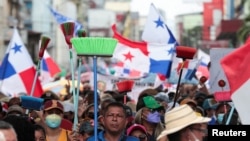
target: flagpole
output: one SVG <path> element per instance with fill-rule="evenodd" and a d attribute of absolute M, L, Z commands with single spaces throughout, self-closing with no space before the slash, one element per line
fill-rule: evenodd
<path fill-rule="evenodd" d="M 31 91 L 30 96 L 33 96 L 34 94 L 34 92 L 37 80 L 40 68 L 40 63 L 41 65 L 40 60 L 41 62 L 40 58 L 37 65 L 36 72 L 35 77 L 34 77 Z"/>
<path fill-rule="evenodd" d="M 227 126 L 231 120 L 233 114 L 234 108 L 235 110 L 234 104 L 231 109 L 228 117 L 226 123 Z"/>
<path fill-rule="evenodd" d="M 49 38 L 45 36 L 43 36 L 40 41 L 39 43 L 39 47 L 40 45 L 38 56 L 39 54 L 39 59 L 37 64 L 35 77 L 34 77 L 31 91 L 30 96 L 33 97 L 35 89 L 35 88 L 37 81 L 39 73 L 39 71 L 41 67 L 41 62 L 44 55 L 44 51 L 45 51 L 47 47 L 49 42 L 50 42 L 50 38 Z M 29 113 L 29 109 L 27 109 L 26 112 L 27 115 Z"/>
<path fill-rule="evenodd" d="M 181 65 L 180 74 L 178 80 L 176 91 L 175 97 L 174 98 L 174 102 L 172 108 L 174 108 L 176 104 L 177 100 L 179 96 L 179 89 L 181 81 L 183 70 L 184 65 L 185 61 L 186 60 L 184 60 Z"/>
<path fill-rule="evenodd" d="M 93 62 L 94 78 L 94 109 L 96 112 L 97 113 L 98 109 L 98 100 L 97 85 L 97 56 L 93 56 Z M 98 141 L 97 135 L 98 129 L 97 131 L 98 122 L 97 117 L 98 119 L 97 114 L 95 114 L 94 115 L 94 133 L 95 141 Z"/>

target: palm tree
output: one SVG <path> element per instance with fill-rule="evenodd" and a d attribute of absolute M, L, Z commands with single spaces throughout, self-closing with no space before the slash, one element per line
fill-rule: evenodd
<path fill-rule="evenodd" d="M 244 19 L 243 24 L 243 25 L 237 32 L 237 36 L 238 40 L 240 43 L 244 43 L 246 41 L 250 34 L 250 14 Z"/>
<path fill-rule="evenodd" d="M 243 22 L 243 26 L 237 31 L 237 37 L 238 41 L 240 44 L 245 42 L 250 35 L 250 13 L 244 18 Z M 246 4 L 245 2 L 247 1 L 243 0 L 241 6 L 241 7 L 245 7 L 242 5 Z M 250 11 L 250 2 L 248 2 L 248 7 Z"/>

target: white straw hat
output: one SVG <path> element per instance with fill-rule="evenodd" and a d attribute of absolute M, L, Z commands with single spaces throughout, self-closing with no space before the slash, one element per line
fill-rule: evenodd
<path fill-rule="evenodd" d="M 190 125 L 195 124 L 202 123 L 206 123 L 210 121 L 211 119 L 212 118 L 201 117 L 203 116 L 198 116 L 194 110 L 189 106 L 186 104 L 182 105 L 181 105 L 169 111 L 165 114 L 165 130 L 161 132 L 161 134 L 157 137 L 157 141 L 158 140 L 163 137 L 169 134 L 171 134 L 181 130 L 182 129 Z"/>

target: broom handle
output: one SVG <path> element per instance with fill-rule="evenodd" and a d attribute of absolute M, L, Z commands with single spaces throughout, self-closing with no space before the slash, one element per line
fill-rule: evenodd
<path fill-rule="evenodd" d="M 97 99 L 98 101 L 97 84 L 97 56 L 93 56 L 93 62 L 94 78 L 94 135 L 95 141 L 98 141 L 97 135 L 98 119 L 97 120 L 98 116 L 97 118 L 98 107 L 98 103 Z"/>
<path fill-rule="evenodd" d="M 76 101 L 74 100 L 76 100 L 75 87 L 74 71 L 73 56 L 72 47 L 70 48 L 69 48 L 70 62 L 71 68 L 71 72 L 72 86 L 72 91 L 73 93 L 74 105 Z M 75 119 L 74 121 L 73 130 L 76 130 Z"/>
<path fill-rule="evenodd" d="M 74 106 L 75 110 L 75 111 L 74 115 L 75 113 L 74 117 L 75 115 L 74 122 L 74 128 L 76 131 L 76 127 L 78 123 L 78 107 L 79 105 L 78 104 L 79 100 L 78 102 L 80 87 L 80 77 L 81 79 L 80 75 L 81 69 L 82 60 L 80 56 L 78 59 L 78 74 L 77 87 L 77 91 L 75 99 L 74 98 L 75 104 L 74 102 L 75 106 L 74 104 L 75 108 Z"/>
<path fill-rule="evenodd" d="M 176 104 L 177 100 L 179 96 L 179 89 L 181 81 L 183 70 L 184 65 L 185 61 L 184 59 L 181 65 L 180 74 L 178 80 L 176 91 L 175 97 L 174 98 L 174 102 L 172 108 L 174 108 Z"/>

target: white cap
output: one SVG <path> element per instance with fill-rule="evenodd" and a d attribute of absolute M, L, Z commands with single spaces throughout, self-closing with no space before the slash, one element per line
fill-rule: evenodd
<path fill-rule="evenodd" d="M 69 101 L 63 101 L 62 104 L 64 108 L 64 112 L 71 112 L 69 111 L 74 112 L 74 104 Z"/>

